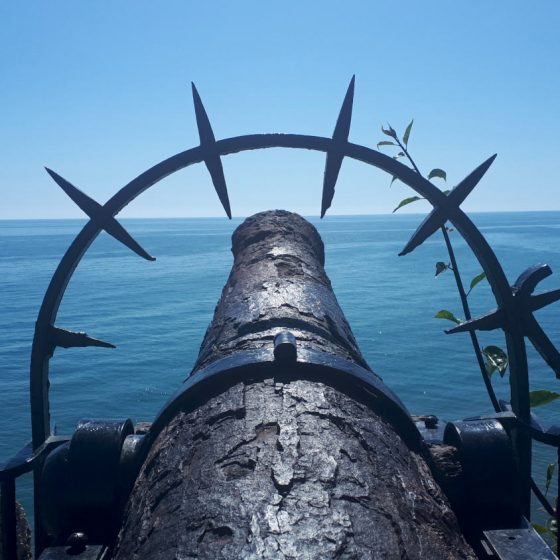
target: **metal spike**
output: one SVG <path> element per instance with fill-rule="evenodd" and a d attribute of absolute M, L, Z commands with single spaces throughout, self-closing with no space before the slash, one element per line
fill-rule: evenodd
<path fill-rule="evenodd" d="M 423 221 L 404 248 L 398 255 L 401 256 L 408 254 L 420 245 L 434 233 L 445 224 L 454 210 L 458 208 L 484 175 L 496 157 L 496 153 L 479 166 L 454 188 L 445 199 L 443 204 L 434 208 L 430 214 Z"/>
<path fill-rule="evenodd" d="M 214 149 L 216 141 L 210 122 L 195 85 L 191 82 L 194 106 L 201 147 L 204 152 L 204 162 L 209 172 L 215 189 L 228 218 L 232 218 L 230 205 L 226 182 L 220 157 Z"/>
<path fill-rule="evenodd" d="M 534 318 L 527 327 L 526 335 L 543 359 L 555 373 L 556 377 L 560 379 L 560 354 L 554 345 Z"/>
<path fill-rule="evenodd" d="M 481 164 L 464 179 L 449 193 L 448 198 L 449 201 L 453 201 L 455 207 L 459 207 L 466 198 L 469 195 L 485 174 L 494 161 L 498 154 L 494 154 Z"/>
<path fill-rule="evenodd" d="M 451 329 L 444 331 L 448 334 L 452 334 L 469 331 L 480 330 L 493 330 L 499 328 L 503 328 L 504 324 L 504 313 L 499 309 L 479 318 L 464 322 Z"/>
<path fill-rule="evenodd" d="M 78 347 L 87 347 L 91 346 L 109 348 L 117 348 L 113 344 L 97 339 L 90 337 L 84 332 L 75 332 L 53 326 L 51 328 L 51 335 L 52 345 L 65 348 Z"/>
<path fill-rule="evenodd" d="M 92 219 L 99 219 L 103 217 L 102 206 L 68 181 L 49 168 L 45 167 L 46 171 L 51 177 L 74 202 L 78 205 L 80 209 Z"/>
<path fill-rule="evenodd" d="M 217 156 L 210 158 L 205 158 L 205 163 L 211 177 L 215 189 L 222 205 L 229 219 L 232 218 L 231 210 L 223 168 L 220 158 Z"/>
<path fill-rule="evenodd" d="M 105 231 L 143 258 L 150 261 L 155 261 L 156 258 L 147 253 L 131 236 L 116 219 L 113 218 L 104 225 Z"/>
<path fill-rule="evenodd" d="M 350 129 L 352 113 L 355 81 L 355 76 L 353 76 L 348 87 L 333 133 L 331 146 L 335 149 L 327 151 L 322 194 L 321 218 L 323 218 L 327 210 L 331 205 L 334 196 L 336 184 L 343 159 L 343 155 L 338 148 L 346 143 L 348 139 Z"/>
<path fill-rule="evenodd" d="M 549 291 L 537 295 L 531 296 L 530 301 L 530 308 L 533 312 L 537 310 L 547 306 L 555 302 L 560 300 L 560 288 L 555 290 Z"/>
<path fill-rule="evenodd" d="M 433 209 L 431 213 L 425 218 L 404 248 L 399 254 L 399 256 L 403 256 L 411 252 L 440 228 L 446 221 L 445 216 L 440 207 L 438 207 Z"/>
<path fill-rule="evenodd" d="M 215 143 L 215 138 L 208 116 L 201 100 L 201 98 L 194 83 L 191 82 L 194 107 L 199 136 L 201 145 L 210 144 Z"/>
<path fill-rule="evenodd" d="M 149 255 L 128 233 L 114 217 L 108 215 L 103 206 L 98 203 L 55 172 L 48 168 L 46 170 L 53 179 L 76 204 L 94 221 L 99 221 L 104 230 L 144 259 L 152 261 L 156 260 L 154 256 Z"/>
<path fill-rule="evenodd" d="M 546 264 L 538 264 L 528 268 L 519 276 L 512 288 L 514 293 L 517 293 L 526 297 L 532 293 L 540 281 L 552 274 L 551 268 Z"/>

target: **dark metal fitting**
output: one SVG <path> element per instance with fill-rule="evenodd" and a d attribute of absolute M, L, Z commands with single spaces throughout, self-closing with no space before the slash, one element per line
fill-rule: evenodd
<path fill-rule="evenodd" d="M 519 518 L 522 513 L 519 473 L 517 469 L 513 445 L 506 431 L 500 422 L 495 418 L 451 422 L 446 425 L 444 436 L 444 443 L 457 448 L 464 475 L 470 509 L 487 516 L 493 511 L 497 519 L 502 517 Z"/>
<path fill-rule="evenodd" d="M 288 331 L 282 331 L 275 336 L 274 341 L 274 356 L 276 361 L 290 362 L 295 363 L 297 360 L 297 340 L 294 334 Z"/>
<path fill-rule="evenodd" d="M 439 420 L 437 416 L 431 415 L 429 415 L 424 418 L 424 423 L 426 428 L 429 429 L 435 429 L 438 425 Z"/>
<path fill-rule="evenodd" d="M 87 545 L 88 539 L 86 534 L 82 532 L 74 532 L 68 537 L 67 541 L 67 545 L 70 547 L 68 552 L 71 554 L 78 554 L 85 551 Z"/>
<path fill-rule="evenodd" d="M 124 465 L 121 469 L 121 458 L 125 440 L 134 433 L 131 420 L 102 420 L 86 419 L 80 421 L 70 441 L 58 447 L 46 457 L 39 480 L 39 498 L 41 506 L 36 520 L 40 520 L 42 529 L 56 548 L 70 547 L 67 553 L 77 556 L 91 549 L 84 544 L 88 541 L 94 545 L 112 541 L 120 526 L 120 503 L 126 501 L 122 493 L 125 487 L 129 488 L 135 477 L 134 445 L 128 445 L 125 454 Z"/>

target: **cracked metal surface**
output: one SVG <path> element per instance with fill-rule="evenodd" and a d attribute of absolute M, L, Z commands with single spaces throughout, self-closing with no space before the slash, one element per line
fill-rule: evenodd
<path fill-rule="evenodd" d="M 267 380 L 262 383 L 238 384 L 191 413 L 180 413 L 163 432 L 144 465 L 132 497 L 115 555 L 116 559 L 271 558 L 444 559 L 475 558 L 462 539 L 455 518 L 422 457 L 409 451 L 386 423 L 365 406 L 323 384 L 300 380 L 286 384 Z"/>
<path fill-rule="evenodd" d="M 257 214 L 247 219 L 233 234 L 232 250 L 234 257 L 233 267 L 201 347 L 194 372 L 233 352 L 271 346 L 275 335 L 282 330 L 289 329 L 298 339 L 298 348 L 318 349 L 343 357 L 369 369 L 358 347 L 350 327 L 339 306 L 324 268 L 324 245 L 316 229 L 301 216 L 285 211 L 277 210 Z"/>

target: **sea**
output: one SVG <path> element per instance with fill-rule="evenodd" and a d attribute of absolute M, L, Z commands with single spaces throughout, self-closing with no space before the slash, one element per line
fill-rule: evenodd
<path fill-rule="evenodd" d="M 120 222 L 157 261 L 147 262 L 103 232 L 89 249 L 73 275 L 61 305 L 56 325 L 116 344 L 116 349 L 94 348 L 56 349 L 50 368 L 52 419 L 58 434 L 71 434 L 80 418 L 131 418 L 135 421 L 150 421 L 190 372 L 232 264 L 231 234 L 243 219 L 210 218 L 184 219 L 124 219 Z M 417 214 L 307 218 L 317 227 L 325 244 L 326 268 L 336 295 L 369 365 L 402 399 L 412 414 L 434 414 L 445 422 L 493 411 L 467 334 L 444 334 L 453 323 L 433 316 L 442 309 L 464 317 L 451 271 L 435 276 L 437 262 L 449 263 L 441 232 L 436 233 L 412 253 L 403 257 L 397 256 L 424 217 Z M 86 222 L 82 220 L 0 220 L 0 462 L 8 459 L 30 440 L 29 365 L 34 325 L 48 283 L 66 249 Z M 497 254 L 511 285 L 527 267 L 547 262 L 555 273 L 541 282 L 535 292 L 560 288 L 560 212 L 521 212 L 517 213 L 482 213 L 469 215 Z M 449 232 L 466 289 L 482 269 L 457 231 Z M 560 383 L 528 342 L 531 388 L 560 391 Z M 486 280 L 474 286 L 469 298 L 473 316 L 483 315 L 497 306 Z M 560 302 L 536 313 L 537 319 L 554 344 L 560 345 Z M 535 479 L 543 488 L 547 465 L 555 461 L 554 450 L 535 444 L 533 466 Z M 560 399 L 535 410 L 543 422 L 560 424 Z M 18 483 L 18 497 L 31 514 L 31 483 L 29 475 Z M 509 399 L 508 373 L 503 378 L 494 373 L 493 384 L 500 398 Z M 482 346 L 495 345 L 506 348 L 501 333 L 479 333 Z M 534 518 L 544 517 L 535 504 Z"/>

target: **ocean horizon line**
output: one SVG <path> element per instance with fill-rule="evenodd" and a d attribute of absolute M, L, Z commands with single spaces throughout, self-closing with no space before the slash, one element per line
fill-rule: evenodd
<path fill-rule="evenodd" d="M 149 220 L 210 220 L 223 219 L 228 220 L 227 216 L 217 215 L 212 216 L 138 216 L 118 217 L 118 221 Z M 75 221 L 86 222 L 89 220 L 85 217 L 38 217 L 34 218 L 30 217 L 5 217 L 0 219 L 0 222 L 13 222 L 62 221 Z M 556 210 L 483 210 L 464 212 L 469 216 L 474 215 L 503 214 L 550 214 L 559 213 L 560 209 Z M 319 214 L 301 214 L 304 218 L 319 219 L 324 221 L 330 218 L 346 218 L 353 217 L 360 218 L 371 217 L 392 216 L 396 213 L 390 212 L 379 212 L 381 213 L 353 214 L 355 213 L 341 214 L 331 214 L 321 219 Z M 403 217 L 406 216 L 426 216 L 429 212 L 402 212 L 396 215 Z M 246 215 L 234 215 L 232 219 L 245 219 L 255 214 L 248 214 Z"/>

